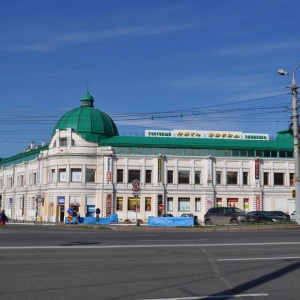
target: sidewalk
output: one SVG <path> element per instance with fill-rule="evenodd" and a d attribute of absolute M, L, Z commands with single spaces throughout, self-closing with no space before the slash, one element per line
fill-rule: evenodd
<path fill-rule="evenodd" d="M 212 226 L 208 226 L 200 225 L 196 227 L 149 227 L 148 224 L 142 224 L 137 226 L 136 224 L 126 224 L 122 223 L 105 225 L 76 224 L 68 224 L 61 222 L 62 223 L 44 222 L 45 221 L 39 222 L 14 220 L 7 223 L 8 226 L 18 225 L 45 226 L 54 226 L 70 228 L 93 228 L 97 229 L 98 228 L 110 230 L 123 231 L 154 231 L 158 232 L 162 231 L 193 232 L 234 232 L 245 231 L 243 232 L 252 231 L 263 231 L 286 230 L 300 230 L 300 226 L 296 224 L 280 224 L 276 225 L 270 224 L 263 225 L 259 224 L 255 225 L 234 225 Z"/>
<path fill-rule="evenodd" d="M 205 226 L 202 222 L 198 226 L 192 227 L 158 227 L 148 226 L 148 223 L 145 223 L 137 225 L 136 223 L 129 224 L 123 223 L 111 223 L 107 225 L 89 224 L 67 224 L 63 222 L 56 222 L 38 221 L 34 220 L 30 221 L 13 219 L 6 224 L 9 226 L 18 225 L 41 226 L 54 226 L 70 228 L 82 228 L 80 229 L 88 228 L 92 228 L 105 230 L 126 231 L 152 231 L 159 232 L 163 231 L 182 232 L 237 232 L 241 231 L 245 232 L 250 231 L 264 231 L 287 230 L 300 230 L 300 226 L 295 223 L 283 224 L 265 224 L 235 225 L 223 225 Z"/>

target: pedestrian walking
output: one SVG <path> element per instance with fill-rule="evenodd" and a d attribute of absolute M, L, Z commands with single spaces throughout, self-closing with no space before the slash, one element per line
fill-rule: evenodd
<path fill-rule="evenodd" d="M 1 221 L 3 225 L 2 226 L 6 227 L 6 222 L 10 221 L 8 219 L 8 218 L 5 213 L 5 209 L 4 208 L 1 212 Z"/>

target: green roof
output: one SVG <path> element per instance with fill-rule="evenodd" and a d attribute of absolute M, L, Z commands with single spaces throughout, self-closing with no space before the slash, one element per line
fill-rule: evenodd
<path fill-rule="evenodd" d="M 82 104 L 81 107 L 72 110 L 63 115 L 57 123 L 53 131 L 52 135 L 56 134 L 56 129 L 63 130 L 71 128 L 86 140 L 92 142 L 99 142 L 104 139 L 118 135 L 118 131 L 116 126 L 112 119 L 104 112 L 93 107 L 94 98 L 88 93 L 83 96 L 81 100 Z"/>
<path fill-rule="evenodd" d="M 25 162 L 30 161 L 38 157 L 41 151 L 46 150 L 48 149 L 48 145 L 41 147 L 24 152 L 21 153 L 5 159 L 0 160 L 0 165 L 1 167 L 5 167 L 9 166 L 13 164 L 19 164 Z"/>
<path fill-rule="evenodd" d="M 251 140 L 229 139 L 203 138 L 177 138 L 169 137 L 171 138 L 157 137 L 136 137 L 120 136 L 116 136 L 111 138 L 101 141 L 101 146 L 124 147 L 144 147 L 149 148 L 153 147 L 168 148 L 177 148 L 208 149 L 212 148 L 217 149 L 226 149 L 271 150 L 293 151 L 293 143 L 292 139 L 288 140 Z"/>

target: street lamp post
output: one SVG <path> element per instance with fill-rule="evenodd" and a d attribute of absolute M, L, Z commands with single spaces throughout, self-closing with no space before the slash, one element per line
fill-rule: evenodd
<path fill-rule="evenodd" d="M 296 84 L 295 77 L 295 73 L 299 66 L 300 66 L 300 62 L 294 70 L 292 76 L 292 84 L 291 88 L 292 96 L 292 107 L 293 129 L 294 152 L 295 175 L 295 181 L 296 179 L 295 188 L 296 216 L 296 222 L 299 226 L 300 224 L 300 166 L 299 143 L 299 131 L 298 116 L 299 118 L 298 111 L 297 86 Z M 279 71 L 278 69 L 278 74 L 283 75 L 288 75 L 290 74 L 286 71 L 280 69 Z"/>

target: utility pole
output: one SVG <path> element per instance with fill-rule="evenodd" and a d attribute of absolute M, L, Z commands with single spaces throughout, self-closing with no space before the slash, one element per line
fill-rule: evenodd
<path fill-rule="evenodd" d="M 294 153 L 295 175 L 295 188 L 296 216 L 296 222 L 299 226 L 300 224 L 300 166 L 299 143 L 299 125 L 298 121 L 299 115 L 298 109 L 297 88 L 296 82 L 295 79 L 295 73 L 299 66 L 300 66 L 300 62 L 294 70 L 292 76 L 292 83 L 291 87 L 292 99 L 292 109 L 293 127 L 293 131 Z M 289 75 L 289 72 L 280 69 L 277 74 L 284 75 Z"/>

